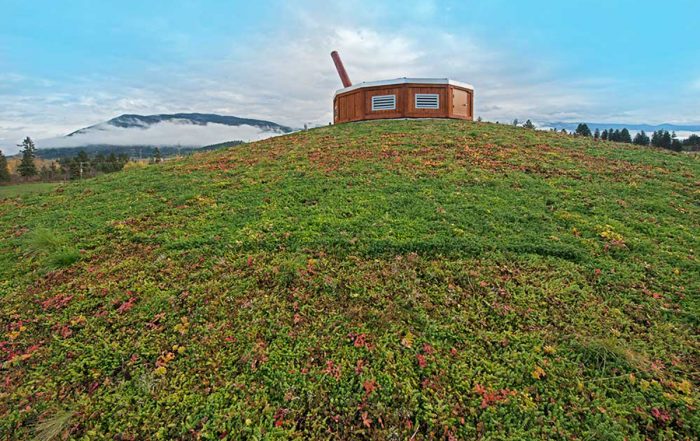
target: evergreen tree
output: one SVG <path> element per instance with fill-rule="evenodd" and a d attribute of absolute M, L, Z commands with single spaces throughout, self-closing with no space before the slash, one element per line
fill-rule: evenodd
<path fill-rule="evenodd" d="M 575 133 L 580 136 L 589 137 L 591 136 L 591 131 L 587 124 L 583 123 L 580 123 L 577 128 Z"/>
<path fill-rule="evenodd" d="M 672 134 L 672 140 L 670 148 L 675 151 L 679 152 L 683 150 L 683 147 L 681 142 L 677 138 L 675 131 Z"/>
<path fill-rule="evenodd" d="M 685 145 L 698 146 L 700 146 L 700 136 L 696 135 L 697 134 L 692 134 L 684 141 Z"/>
<path fill-rule="evenodd" d="M 114 171 L 119 171 L 123 169 L 125 165 L 129 162 L 129 158 L 128 154 L 122 153 L 124 154 L 119 154 L 117 157 L 117 164 L 116 162 L 117 169 Z"/>
<path fill-rule="evenodd" d="M 683 141 L 683 145 L 688 148 L 688 150 L 692 151 L 696 151 L 700 150 L 700 136 L 693 134 Z"/>
<path fill-rule="evenodd" d="M 51 179 L 50 172 L 49 168 L 45 165 L 42 165 L 42 166 L 39 172 L 39 176 L 42 181 L 50 181 Z"/>
<path fill-rule="evenodd" d="M 619 141 L 625 143 L 631 143 L 632 139 L 630 133 L 627 128 L 623 128 L 620 133 L 620 137 Z"/>
<path fill-rule="evenodd" d="M 516 117 L 516 119 L 514 119 L 512 125 L 517 127 L 519 125 L 519 121 Z"/>
<path fill-rule="evenodd" d="M 535 129 L 535 125 L 532 122 L 532 121 L 528 119 L 523 126 L 524 128 L 529 129 Z"/>
<path fill-rule="evenodd" d="M 91 166 L 90 159 L 88 155 L 84 150 L 80 150 L 78 154 L 74 159 L 73 162 L 72 178 L 83 178 L 89 176 L 91 173 Z"/>
<path fill-rule="evenodd" d="M 58 161 L 59 167 L 59 171 L 63 177 L 63 179 L 67 179 L 69 178 L 70 170 L 70 159 L 68 158 L 59 158 Z"/>
<path fill-rule="evenodd" d="M 672 147 L 673 141 L 672 135 L 666 130 L 659 130 L 654 132 L 651 142 L 653 146 L 663 148 L 669 149 Z"/>
<path fill-rule="evenodd" d="M 668 149 L 672 148 L 673 139 L 671 135 L 668 131 L 664 131 L 662 138 L 662 143 L 661 147 Z"/>
<path fill-rule="evenodd" d="M 650 142 L 649 138 L 643 130 L 642 131 L 637 133 L 633 141 L 633 144 L 638 145 L 644 146 L 648 146 Z"/>
<path fill-rule="evenodd" d="M 607 141 L 609 136 L 608 134 L 608 130 L 604 130 L 601 135 L 601 139 L 604 141 Z"/>
<path fill-rule="evenodd" d="M 55 162 L 51 162 L 49 169 L 51 178 L 52 181 L 58 177 L 59 171 L 57 167 Z"/>
<path fill-rule="evenodd" d="M 158 163 L 162 162 L 162 158 L 161 153 L 158 147 L 155 147 L 154 151 L 153 156 L 154 163 Z"/>
<path fill-rule="evenodd" d="M 565 130 L 567 129 L 563 129 L 562 128 L 561 133 L 566 135 L 567 134 L 569 133 Z"/>
<path fill-rule="evenodd" d="M 68 174 L 69 179 L 73 180 L 76 179 L 80 179 L 81 176 L 79 160 L 78 162 L 75 157 L 70 157 L 72 158 L 67 158 L 66 163 Z"/>
<path fill-rule="evenodd" d="M 106 163 L 104 169 L 105 172 L 108 173 L 118 171 L 119 169 L 117 156 L 116 156 L 112 151 L 106 159 Z"/>
<path fill-rule="evenodd" d="M 6 157 L 3 154 L 1 150 L 0 153 L 0 182 L 10 182 L 11 178 Z"/>
<path fill-rule="evenodd" d="M 98 152 L 91 160 L 91 165 L 92 169 L 96 172 L 102 172 L 104 173 L 108 172 L 108 165 L 106 161 L 106 158 L 102 152 Z"/>
<path fill-rule="evenodd" d="M 31 177 L 36 175 L 37 171 L 36 166 L 34 161 L 36 148 L 32 140 L 28 137 L 18 146 L 22 148 L 21 152 L 22 154 L 22 158 L 20 163 L 17 169 L 18 173 L 23 177 Z"/>
<path fill-rule="evenodd" d="M 80 150 L 76 158 L 79 162 L 89 163 L 90 161 L 90 159 L 88 155 L 84 150 Z"/>
<path fill-rule="evenodd" d="M 595 140 L 599 140 L 601 137 L 600 129 L 596 128 L 594 134 L 594 138 Z"/>

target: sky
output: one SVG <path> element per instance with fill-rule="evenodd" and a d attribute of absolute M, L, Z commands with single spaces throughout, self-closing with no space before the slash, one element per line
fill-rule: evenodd
<path fill-rule="evenodd" d="M 392 1 L 370 0 L 255 0 L 146 0 L 0 0 L 0 148 L 6 153 L 17 152 L 16 144 L 27 136 L 37 139 L 56 137 L 125 113 L 148 114 L 186 112 L 214 113 L 264 119 L 295 127 L 326 124 L 332 120 L 332 95 L 341 86 L 329 54 L 338 49 L 353 82 L 405 77 L 447 77 L 475 85 L 475 114 L 487 120 L 580 121 L 584 122 L 700 124 L 700 0 L 534 0 Z"/>

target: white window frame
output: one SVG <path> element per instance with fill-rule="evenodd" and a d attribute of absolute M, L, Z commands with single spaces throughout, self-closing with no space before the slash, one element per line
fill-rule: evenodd
<path fill-rule="evenodd" d="M 440 94 L 424 94 L 426 93 L 420 94 L 415 94 L 414 103 L 415 109 L 420 109 L 439 110 L 440 106 Z M 419 105 L 419 99 L 427 99 L 435 99 L 435 105 Z"/>
<path fill-rule="evenodd" d="M 378 111 L 387 111 L 396 110 L 397 100 L 396 95 L 392 94 L 393 95 L 377 95 L 371 97 L 372 109 L 373 112 Z M 386 100 L 388 99 L 392 99 L 391 108 L 383 104 L 379 107 L 375 101 L 376 100 Z"/>

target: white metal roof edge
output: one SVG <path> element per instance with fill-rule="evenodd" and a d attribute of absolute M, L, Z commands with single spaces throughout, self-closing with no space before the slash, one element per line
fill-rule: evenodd
<path fill-rule="evenodd" d="M 445 78 L 404 78 L 366 82 L 359 83 L 346 88 L 340 89 L 335 92 L 336 95 L 349 92 L 357 89 L 381 86 L 385 86 L 405 84 L 437 84 L 442 85 L 447 84 L 472 90 L 475 88 L 470 84 Z"/>

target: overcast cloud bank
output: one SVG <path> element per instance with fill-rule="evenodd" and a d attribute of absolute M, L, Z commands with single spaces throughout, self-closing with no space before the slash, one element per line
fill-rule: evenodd
<path fill-rule="evenodd" d="M 232 126 L 212 123 L 204 125 L 167 121 L 151 125 L 145 128 L 123 128 L 105 124 L 101 124 L 69 137 L 57 137 L 37 141 L 37 146 L 41 148 L 62 147 L 72 147 L 90 145 L 113 145 L 120 146 L 137 145 L 160 146 L 190 146 L 199 147 L 223 142 L 239 140 L 244 141 L 256 141 L 281 134 L 277 132 L 265 131 L 249 125 Z"/>
<path fill-rule="evenodd" d="M 511 121 L 515 118 L 537 121 L 607 121 L 619 123 L 699 123 L 700 103 L 691 93 L 671 98 L 662 94 L 638 93 L 640 85 L 619 77 L 578 74 L 554 55 L 541 51 L 534 62 L 531 54 L 520 53 L 521 45 L 503 46 L 472 32 L 434 25 L 444 11 L 439 2 L 413 1 L 403 9 L 401 20 L 387 27 L 388 19 L 397 17 L 390 6 L 380 2 L 356 2 L 331 4 L 312 0 L 279 5 L 275 14 L 285 18 L 274 28 L 253 28 L 240 40 L 232 41 L 213 56 L 205 51 L 190 53 L 180 62 L 166 62 L 155 57 L 122 61 L 135 66 L 132 70 L 113 74 L 86 72 L 68 82 L 7 72 L 0 75 L 0 147 L 8 153 L 17 152 L 16 144 L 26 136 L 61 144 L 58 137 L 124 113 L 147 114 L 186 112 L 203 112 L 269 120 L 289 126 L 324 125 L 332 120 L 332 95 L 341 85 L 329 56 L 330 50 L 339 49 L 353 82 L 405 77 L 448 77 L 474 84 L 476 115 L 492 121 Z M 146 132 L 107 135 L 137 143 L 171 143 L 176 138 L 185 145 L 201 135 L 203 144 L 229 135 L 219 128 L 208 125 L 203 131 L 193 128 L 154 129 Z M 189 43 L 187 34 L 166 29 L 167 48 L 184 51 Z M 687 91 L 700 90 L 700 83 L 684 82 Z M 241 135 L 254 138 L 260 134 L 243 131 Z"/>

